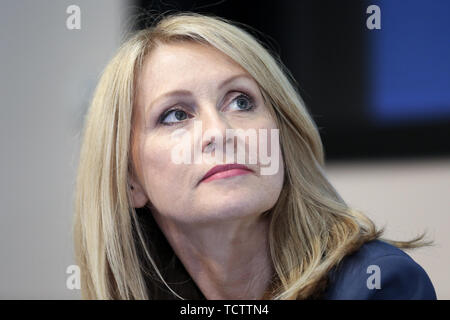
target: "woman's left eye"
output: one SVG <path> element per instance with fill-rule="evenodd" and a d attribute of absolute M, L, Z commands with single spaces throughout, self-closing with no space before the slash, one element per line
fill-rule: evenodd
<path fill-rule="evenodd" d="M 233 100 L 230 105 L 236 105 L 237 109 L 243 111 L 248 111 L 254 108 L 254 102 L 252 98 L 244 94 L 241 94 L 234 99 Z"/>

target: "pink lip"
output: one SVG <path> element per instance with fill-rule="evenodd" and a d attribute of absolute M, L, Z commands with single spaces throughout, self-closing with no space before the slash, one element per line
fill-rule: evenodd
<path fill-rule="evenodd" d="M 220 179 L 234 176 L 247 174 L 252 173 L 252 170 L 247 167 L 247 166 L 239 164 L 227 164 L 225 165 L 219 165 L 214 167 L 207 172 L 200 182 L 206 182 L 218 179 Z"/>

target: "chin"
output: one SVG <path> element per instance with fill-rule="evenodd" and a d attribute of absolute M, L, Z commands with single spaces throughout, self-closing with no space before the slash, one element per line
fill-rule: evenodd
<path fill-rule="evenodd" d="M 203 201 L 201 206 L 202 208 L 199 212 L 199 216 L 210 219 L 228 219 L 239 218 L 261 213 L 271 208 L 270 206 L 264 205 L 267 200 L 253 194 L 253 196 L 244 192 L 239 192 L 237 189 L 236 192 L 231 192 L 226 195 L 222 195 L 218 194 L 214 196 L 209 197 Z"/>

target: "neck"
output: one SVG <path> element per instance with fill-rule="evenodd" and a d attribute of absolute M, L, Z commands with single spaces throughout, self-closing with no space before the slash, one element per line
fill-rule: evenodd
<path fill-rule="evenodd" d="M 271 260 L 268 239 L 269 217 L 260 215 L 256 217 L 247 217 L 225 222 L 200 226 L 180 224 L 172 221 L 166 221 L 160 217 L 155 217 L 160 227 L 174 251 L 177 255 L 194 281 L 207 299 L 245 299 L 249 300 L 261 299 L 269 286 L 274 272 L 273 265 Z"/>

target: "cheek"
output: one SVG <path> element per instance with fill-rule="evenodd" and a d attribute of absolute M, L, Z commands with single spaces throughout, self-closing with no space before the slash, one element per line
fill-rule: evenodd
<path fill-rule="evenodd" d="M 165 139 L 156 139 L 148 138 L 142 146 L 143 150 L 141 159 L 143 175 L 145 180 L 145 188 L 152 203 L 164 203 L 171 200 L 166 199 L 168 194 L 173 195 L 182 185 L 180 178 L 183 174 L 183 166 L 175 164 L 171 160 L 171 153 L 172 147 L 170 141 Z"/>
<path fill-rule="evenodd" d="M 252 127 L 248 126 L 248 128 L 256 129 L 257 135 L 257 156 L 259 160 L 260 165 L 267 166 L 271 162 L 273 166 L 277 166 L 282 172 L 283 168 L 282 157 L 279 138 L 280 134 L 279 130 L 275 122 L 267 115 L 264 116 L 251 123 Z M 261 149 L 262 146 L 265 149 Z"/>
<path fill-rule="evenodd" d="M 284 167 L 282 154 L 280 152 L 279 157 L 278 170 L 273 170 L 276 168 L 266 169 L 273 172 L 267 175 L 262 175 L 259 177 L 260 181 L 259 186 L 259 200 L 262 206 L 262 211 L 268 210 L 274 206 L 278 200 L 283 187 L 284 179 Z"/>
<path fill-rule="evenodd" d="M 271 118 L 269 119 L 265 118 L 261 128 L 266 129 L 266 137 L 262 136 L 258 138 L 263 139 L 262 144 L 266 146 L 266 150 L 258 150 L 260 158 L 264 163 L 259 162 L 262 168 L 261 170 L 261 177 L 269 187 L 268 189 L 269 193 L 278 195 L 281 190 L 284 180 L 284 162 L 280 142 L 280 133 L 275 122 Z"/>

